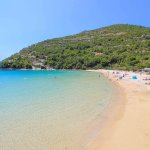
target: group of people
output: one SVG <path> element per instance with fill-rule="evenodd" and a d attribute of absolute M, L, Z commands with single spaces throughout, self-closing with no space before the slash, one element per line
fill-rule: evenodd
<path fill-rule="evenodd" d="M 117 79 L 115 80 L 129 79 L 136 80 L 140 82 L 140 81 L 146 83 L 144 84 L 150 85 L 150 75 L 142 72 L 138 73 L 136 72 L 122 71 L 113 71 L 111 72 L 114 79 L 115 78 Z M 108 78 L 110 74 L 110 71 L 108 71 Z"/>

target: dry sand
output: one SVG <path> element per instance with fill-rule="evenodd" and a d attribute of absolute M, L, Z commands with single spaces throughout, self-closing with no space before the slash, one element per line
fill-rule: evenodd
<path fill-rule="evenodd" d="M 117 76 L 119 76 L 111 73 L 114 71 L 98 70 L 92 70 L 94 71 L 102 73 L 104 75 L 117 85 L 119 87 L 123 89 L 122 98 L 122 99 L 126 99 L 124 103 L 122 103 L 123 107 L 119 107 L 115 109 L 113 113 L 111 112 L 110 116 L 108 118 L 108 122 L 104 129 L 90 145 L 88 145 L 87 150 L 150 150 L 150 85 L 146 85 L 145 82 L 141 79 L 146 77 L 146 75 L 136 74 L 132 72 L 128 72 L 128 74 L 125 78 L 121 80 L 117 80 Z M 136 80 L 131 79 L 132 75 L 135 75 L 139 78 Z M 126 73 L 124 72 L 120 72 L 119 70 L 119 75 Z"/>

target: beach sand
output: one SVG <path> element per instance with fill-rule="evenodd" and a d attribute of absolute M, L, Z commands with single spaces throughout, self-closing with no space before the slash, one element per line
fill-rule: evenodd
<path fill-rule="evenodd" d="M 97 136 L 95 140 L 88 145 L 86 149 L 89 150 L 150 150 L 150 85 L 146 85 L 142 78 L 145 78 L 146 75 L 136 74 L 132 72 L 128 72 L 126 76 L 126 77 L 121 80 L 116 79 L 119 78 L 116 76 L 120 76 L 126 72 L 117 71 L 120 73 L 118 74 L 113 74 L 113 71 L 103 70 L 93 70 L 91 71 L 99 72 L 108 78 L 112 83 L 117 85 L 122 90 L 121 92 L 122 96 L 119 101 L 124 100 L 124 103 L 121 102 L 118 107 L 114 105 L 114 107 L 109 114 L 108 118 L 107 123 L 103 129 Z M 138 76 L 136 81 L 131 78 L 134 75 Z"/>

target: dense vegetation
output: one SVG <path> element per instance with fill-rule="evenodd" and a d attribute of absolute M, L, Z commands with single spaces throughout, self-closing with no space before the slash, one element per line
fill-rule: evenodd
<path fill-rule="evenodd" d="M 90 31 L 85 31 L 81 33 L 71 36 L 60 38 L 48 40 L 35 44 L 23 49 L 19 52 L 8 58 L 4 60 L 0 63 L 0 67 L 5 69 L 9 68 L 18 69 L 24 68 L 28 69 L 35 68 L 48 69 L 52 68 L 57 69 L 79 69 L 100 68 L 123 69 L 138 69 L 148 67 L 150 67 L 150 28 L 146 28 L 141 26 L 127 25 L 115 25 L 107 27 L 98 29 Z"/>

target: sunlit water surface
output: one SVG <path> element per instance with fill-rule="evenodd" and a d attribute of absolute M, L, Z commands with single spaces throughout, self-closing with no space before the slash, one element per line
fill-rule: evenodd
<path fill-rule="evenodd" d="M 82 137 L 83 133 L 85 133 L 87 128 L 94 119 L 99 115 L 100 115 L 110 102 L 111 100 L 113 90 L 111 85 L 105 78 L 101 76 L 97 73 L 80 71 L 0 71 L 0 150 L 71 150 L 74 144 Z"/>

